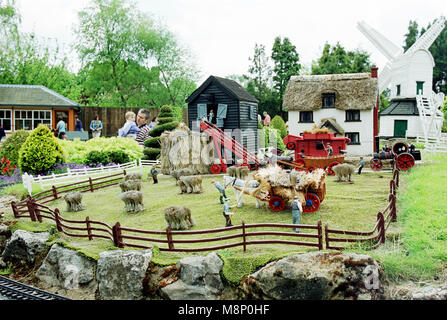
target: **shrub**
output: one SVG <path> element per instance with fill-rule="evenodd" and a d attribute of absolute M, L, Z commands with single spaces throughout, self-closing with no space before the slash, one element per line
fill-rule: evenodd
<path fill-rule="evenodd" d="M 36 129 L 33 130 L 22 146 L 19 152 L 19 166 L 22 172 L 27 172 L 33 174 L 37 174 L 45 172 L 51 169 L 54 164 L 64 162 L 64 152 L 57 138 L 55 138 L 53 134 L 47 126 L 43 125 L 39 125 Z"/>
<path fill-rule="evenodd" d="M 148 132 L 149 136 L 153 137 L 157 137 L 161 135 L 164 131 L 171 131 L 173 130 L 178 126 L 179 122 L 175 121 L 174 122 L 170 122 L 165 124 L 159 125 L 158 124 L 155 128 Z"/>
<path fill-rule="evenodd" d="M 283 119 L 279 115 L 275 115 L 277 116 L 274 116 L 270 123 L 270 127 L 271 127 L 278 130 L 281 136 L 281 138 L 285 138 L 287 135 L 288 134 L 286 125 Z"/>
<path fill-rule="evenodd" d="M 146 147 L 159 148 L 160 146 L 160 136 L 156 137 L 150 138 L 144 141 L 144 146 Z"/>
<path fill-rule="evenodd" d="M 160 155 L 161 150 L 158 148 L 151 148 L 149 147 L 144 149 L 144 155 L 143 159 L 146 160 L 156 160 Z"/>
<path fill-rule="evenodd" d="M 94 151 L 89 152 L 86 157 L 86 163 L 91 164 L 96 164 L 94 165 L 102 164 L 104 165 L 110 162 L 108 160 L 109 158 L 107 152 L 98 151 L 94 150 Z"/>
<path fill-rule="evenodd" d="M 171 122 L 173 122 L 175 119 L 172 117 L 159 117 L 157 118 L 158 122 L 157 120 L 157 125 L 160 125 L 165 124 Z"/>
<path fill-rule="evenodd" d="M 125 152 L 121 151 L 110 151 L 106 153 L 108 153 L 109 163 L 122 164 L 127 163 L 131 161 L 130 158 Z"/>
<path fill-rule="evenodd" d="M 157 116 L 162 117 L 170 117 L 174 118 L 175 116 L 174 112 L 171 106 L 167 105 L 165 105 L 160 108 L 160 114 Z"/>
<path fill-rule="evenodd" d="M 22 146 L 30 134 L 28 131 L 22 130 L 18 130 L 11 135 L 1 144 L 0 149 L 0 158 L 5 158 L 10 161 L 12 165 L 18 165 L 19 151 Z"/>
<path fill-rule="evenodd" d="M 265 145 L 266 147 L 271 146 L 276 147 L 280 149 L 285 150 L 285 145 L 282 139 L 280 134 L 279 134 L 278 130 L 271 127 L 264 127 L 263 130 L 264 130 L 265 138 Z M 273 136 L 276 136 L 276 146 L 273 145 L 275 140 L 274 140 Z M 272 135 L 272 140 L 270 143 L 270 138 Z"/>

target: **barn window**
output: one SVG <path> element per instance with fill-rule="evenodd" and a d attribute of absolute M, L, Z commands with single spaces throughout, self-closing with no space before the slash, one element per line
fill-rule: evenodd
<path fill-rule="evenodd" d="M 250 106 L 249 115 L 249 119 L 254 120 L 258 119 L 257 118 L 256 113 L 256 106 L 252 106 L 254 105 Z"/>
<path fill-rule="evenodd" d="M 362 121 L 360 119 L 360 110 L 346 110 L 346 117 L 345 121 L 348 122 Z"/>
<path fill-rule="evenodd" d="M 335 108 L 335 93 L 324 93 L 322 96 L 322 107 L 325 108 Z"/>
<path fill-rule="evenodd" d="M 11 110 L 7 110 L 4 109 L 0 110 L 0 124 L 4 129 L 6 131 L 11 131 Z"/>
<path fill-rule="evenodd" d="M 344 134 L 346 135 L 345 136 L 349 138 L 352 141 L 348 144 L 351 145 L 358 145 L 360 144 L 359 133 L 357 132 L 348 132 Z"/>
<path fill-rule="evenodd" d="M 313 112 L 311 111 L 301 111 L 300 114 L 300 121 L 298 122 L 305 123 L 313 123 Z"/>

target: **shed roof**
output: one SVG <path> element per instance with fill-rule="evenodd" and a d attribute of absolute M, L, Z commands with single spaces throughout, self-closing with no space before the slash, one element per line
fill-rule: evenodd
<path fill-rule="evenodd" d="M 418 116 L 419 114 L 416 103 L 416 98 L 407 98 L 403 99 L 396 99 L 392 100 L 390 105 L 379 113 L 379 116 L 403 115 L 413 116 Z"/>
<path fill-rule="evenodd" d="M 79 104 L 41 85 L 22 85 L 0 84 L 0 106 L 9 106 L 32 107 L 52 107 L 79 108 Z"/>
<path fill-rule="evenodd" d="M 240 85 L 240 84 L 233 80 L 219 77 L 215 76 L 210 76 L 206 81 L 189 96 L 186 100 L 187 103 L 192 102 L 196 98 L 212 83 L 217 84 L 220 88 L 231 96 L 238 100 L 258 103 L 259 101 Z"/>
<path fill-rule="evenodd" d="M 283 101 L 283 109 L 287 111 L 313 111 L 322 108 L 322 94 L 327 93 L 335 93 L 335 108 L 342 110 L 369 110 L 375 108 L 378 91 L 378 85 L 377 78 L 372 78 L 370 73 L 351 73 L 348 74 L 314 75 L 292 76 L 289 81 L 286 88 Z"/>

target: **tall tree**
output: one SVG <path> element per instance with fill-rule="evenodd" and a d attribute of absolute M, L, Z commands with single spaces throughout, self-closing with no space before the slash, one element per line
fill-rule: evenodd
<path fill-rule="evenodd" d="M 273 74 L 273 79 L 274 87 L 276 91 L 278 97 L 279 109 L 282 117 L 284 118 L 287 115 L 282 110 L 282 105 L 283 97 L 287 84 L 289 80 L 292 75 L 298 75 L 301 68 L 301 64 L 299 62 L 299 56 L 294 45 L 290 41 L 286 36 L 282 41 L 280 36 L 275 38 L 273 46 L 271 57 L 274 63 Z"/>
<path fill-rule="evenodd" d="M 366 72 L 370 71 L 371 65 L 369 53 L 357 49 L 353 51 L 348 51 L 338 42 L 333 47 L 328 43 L 326 43 L 323 49 L 321 57 L 316 61 L 312 61 L 312 74 L 330 74 L 353 73 Z"/>
<path fill-rule="evenodd" d="M 410 20 L 407 34 L 405 34 L 404 44 L 403 47 L 404 51 L 405 51 L 411 47 L 416 41 L 419 36 L 418 25 L 416 21 L 414 21 Z"/>

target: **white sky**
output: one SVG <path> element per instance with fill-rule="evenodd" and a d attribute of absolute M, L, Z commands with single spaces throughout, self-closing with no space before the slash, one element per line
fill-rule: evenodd
<path fill-rule="evenodd" d="M 246 74 L 250 63 L 248 58 L 253 55 L 255 44 L 264 44 L 269 55 L 275 36 L 288 37 L 295 46 L 300 57 L 300 63 L 309 67 L 312 61 L 318 59 L 326 41 L 333 45 L 338 41 L 348 50 L 359 48 L 371 52 L 371 59 L 380 69 L 386 63 L 386 59 L 364 36 L 357 28 L 357 23 L 363 20 L 398 46 L 402 46 L 410 20 L 416 20 L 420 27 L 425 27 L 436 18 L 442 15 L 447 16 L 447 0 L 373 0 L 369 1 L 351 0 L 308 0 L 304 1 L 292 0 L 137 0 L 138 8 L 163 22 L 193 54 L 201 79 L 198 85 L 210 75 L 225 77 L 232 74 Z M 38 36 L 57 39 L 60 44 L 68 48 L 73 38 L 73 26 L 78 23 L 77 12 L 89 4 L 89 0 L 17 0 L 17 4 L 22 16 L 22 31 L 34 31 Z M 77 65 L 77 56 L 72 54 L 73 67 Z"/>

